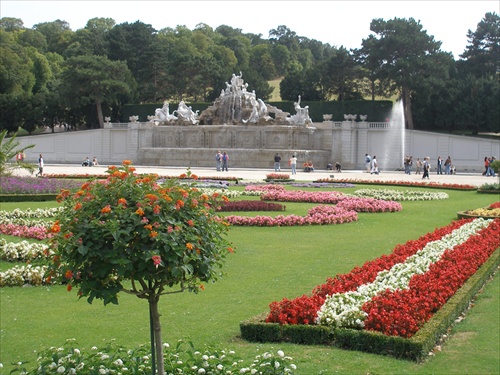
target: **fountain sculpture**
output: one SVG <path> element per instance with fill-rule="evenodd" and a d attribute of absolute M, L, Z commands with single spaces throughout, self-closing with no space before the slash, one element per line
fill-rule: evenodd
<path fill-rule="evenodd" d="M 255 91 L 251 92 L 247 91 L 248 85 L 242 78 L 242 72 L 238 75 L 232 74 L 230 83 L 226 82 L 226 88 L 222 90 L 219 97 L 215 100 L 214 104 L 206 109 L 198 117 L 198 110 L 196 113 L 182 101 L 179 104 L 179 108 L 169 115 L 169 109 L 168 102 L 164 102 L 163 108 L 155 110 L 155 116 L 149 116 L 150 121 L 163 125 L 239 125 L 287 125 L 308 126 L 312 124 L 312 120 L 309 116 L 308 106 L 302 108 L 300 105 L 300 96 L 294 106 L 297 113 L 292 115 L 266 103 L 261 99 L 256 97 Z"/>

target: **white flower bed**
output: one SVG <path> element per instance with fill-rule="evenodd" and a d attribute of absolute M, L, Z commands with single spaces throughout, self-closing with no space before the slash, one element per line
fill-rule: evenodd
<path fill-rule="evenodd" d="M 12 242 L 8 242 L 4 239 L 0 239 L 0 259 L 11 261 L 23 261 L 46 258 L 48 256 L 53 255 L 53 251 L 49 249 L 48 245 L 40 243 L 31 243 L 25 240 L 16 243 Z"/>
<path fill-rule="evenodd" d="M 369 197 L 382 200 L 403 201 L 411 201 L 434 200 L 440 200 L 449 198 L 448 194 L 443 192 L 435 192 L 419 191 L 405 190 L 403 191 L 387 189 L 359 189 L 354 192 L 353 195 L 363 197 Z"/>
<path fill-rule="evenodd" d="M 29 265 L 16 266 L 4 272 L 0 272 L 0 287 L 11 286 L 22 286 L 28 284 L 33 286 L 37 286 L 48 283 L 44 280 L 44 275 L 47 269 L 47 266 L 35 266 L 28 264 Z"/>

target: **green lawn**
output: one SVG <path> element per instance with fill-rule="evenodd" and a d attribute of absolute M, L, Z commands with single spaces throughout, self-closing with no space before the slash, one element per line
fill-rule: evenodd
<path fill-rule="evenodd" d="M 305 346 L 281 343 L 277 344 L 260 344 L 244 342 L 239 336 L 239 322 L 268 310 L 269 303 L 286 297 L 292 298 L 309 292 L 328 277 L 348 272 L 355 266 L 386 253 L 391 252 L 395 245 L 420 236 L 456 219 L 456 212 L 485 206 L 498 200 L 498 196 L 481 194 L 471 191 L 446 191 L 451 198 L 441 201 L 403 202 L 403 211 L 398 213 L 359 214 L 359 222 L 330 226 L 288 227 L 284 228 L 232 227 L 229 236 L 237 251 L 228 258 L 225 278 L 214 284 L 207 285 L 205 291 L 197 295 L 188 293 L 165 296 L 160 300 L 164 341 L 174 343 L 179 339 L 192 339 L 196 347 L 202 348 L 204 344 L 213 344 L 235 350 L 237 354 L 248 360 L 260 352 L 281 349 L 294 358 L 300 374 L 500 374 L 500 304 L 499 300 L 500 280 L 498 273 L 479 296 L 463 322 L 452 328 L 450 337 L 437 354 L 420 364 L 382 356 L 321 346 Z M 0 288 L 0 362 L 4 364 L 3 373 L 9 374 L 9 363 L 21 360 L 35 360 L 37 351 L 43 346 L 61 346 L 68 338 L 75 338 L 81 346 L 87 348 L 114 339 L 123 346 L 132 347 L 149 342 L 148 306 L 144 301 L 122 293 L 119 305 L 104 306 L 98 301 L 91 305 L 83 300 L 79 302 L 75 293 L 68 293 L 64 286 L 44 287 Z M 314 205 L 285 203 L 288 213 L 303 214 Z M 30 203 L 31 208 L 57 206 L 55 202 Z M 3 203 L 0 209 L 7 210 L 22 206 L 14 203 Z M 8 265 L 4 262 L 0 266 L 3 271 Z M 341 189 L 349 193 L 355 189 Z"/>

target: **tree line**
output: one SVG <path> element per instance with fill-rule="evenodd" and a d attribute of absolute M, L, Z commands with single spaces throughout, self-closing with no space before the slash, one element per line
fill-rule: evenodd
<path fill-rule="evenodd" d="M 458 61 L 449 53 L 441 50 L 441 42 L 428 35 L 421 24 L 413 19 L 372 19 L 370 26 L 371 33 L 362 41 L 361 48 L 350 50 L 298 35 L 283 24 L 269 31 L 268 38 L 225 25 L 213 28 L 206 24 L 198 24 L 192 31 L 183 25 L 158 30 L 143 22 L 117 24 L 112 18 L 94 18 L 89 20 L 84 28 L 72 31 L 68 23 L 61 20 L 37 24 L 27 29 L 20 18 L 0 18 L 0 128 L 12 131 L 22 128 L 31 133 L 39 127 L 52 127 L 62 124 L 72 129 L 102 127 L 104 115 L 119 119 L 122 106 L 134 103 L 158 103 L 163 101 L 210 102 L 216 99 L 232 73 L 241 71 L 250 91 L 254 90 L 262 100 L 268 100 L 272 94 L 271 80 L 280 80 L 280 95 L 283 100 L 296 100 L 299 95 L 303 101 L 329 101 L 372 100 L 397 97 L 403 100 L 407 128 L 472 133 L 498 131 L 500 123 L 500 46 L 500 16 L 488 12 L 479 22 L 475 31 L 469 30 L 467 34 L 468 43 Z"/>

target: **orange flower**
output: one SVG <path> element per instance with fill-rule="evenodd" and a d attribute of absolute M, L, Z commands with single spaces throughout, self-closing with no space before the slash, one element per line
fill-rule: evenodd
<path fill-rule="evenodd" d="M 186 247 L 188 250 L 192 250 L 193 249 L 193 245 L 190 243 L 186 243 Z"/>
<path fill-rule="evenodd" d="M 51 228 L 51 232 L 53 233 L 57 233 L 60 232 L 61 228 L 59 224 L 59 220 L 55 221 Z"/>
<path fill-rule="evenodd" d="M 201 290 L 205 290 L 205 288 L 203 284 L 200 284 L 200 288 Z"/>
<path fill-rule="evenodd" d="M 81 209 L 82 205 L 79 201 L 75 206 L 74 209 L 74 210 L 78 210 Z"/>
<path fill-rule="evenodd" d="M 111 211 L 111 207 L 109 204 L 107 205 L 101 209 L 101 213 L 110 213 Z"/>
<path fill-rule="evenodd" d="M 191 219 L 187 221 L 187 224 L 191 227 L 195 226 L 194 225 L 193 219 L 192 221 Z"/>
<path fill-rule="evenodd" d="M 150 224 L 148 224 L 144 226 L 145 229 L 152 230 L 152 225 Z"/>
<path fill-rule="evenodd" d="M 233 253 L 234 253 L 234 249 L 231 247 L 229 247 L 227 248 L 228 252 Z"/>
<path fill-rule="evenodd" d="M 226 202 L 228 202 L 230 200 L 226 197 L 228 196 L 222 196 L 222 199 Z"/>
<path fill-rule="evenodd" d="M 127 203 L 127 200 L 124 198 L 119 198 L 118 200 L 118 204 L 124 206 L 122 207 L 126 207 Z"/>
<path fill-rule="evenodd" d="M 193 208 L 196 208 L 198 205 L 198 201 L 195 199 L 193 199 L 190 206 Z"/>
<path fill-rule="evenodd" d="M 145 198 L 150 200 L 150 204 L 151 204 L 159 199 L 158 196 L 157 196 L 153 194 L 147 194 L 146 193 Z"/>
<path fill-rule="evenodd" d="M 65 273 L 65 278 L 69 280 L 73 278 L 73 272 L 71 270 L 67 270 Z"/>
<path fill-rule="evenodd" d="M 192 174 L 191 177 L 192 179 L 197 180 L 198 180 L 198 176 L 196 174 Z"/>
<path fill-rule="evenodd" d="M 133 163 L 129 160 L 124 160 L 122 161 L 122 165 L 126 166 L 124 165 L 130 165 Z"/>
<path fill-rule="evenodd" d="M 83 190 L 87 190 L 89 188 L 90 184 L 90 182 L 87 182 L 85 183 L 81 186 L 82 191 Z"/>
<path fill-rule="evenodd" d="M 142 216 L 144 215 L 144 210 L 143 212 L 142 208 L 138 208 L 135 212 L 137 215 Z"/>
<path fill-rule="evenodd" d="M 155 231 L 151 231 L 149 235 L 151 238 L 155 238 L 158 234 L 159 233 Z"/>
<path fill-rule="evenodd" d="M 179 176 L 180 179 L 184 179 L 187 178 L 187 175 L 184 173 Z"/>
<path fill-rule="evenodd" d="M 184 203 L 185 205 L 184 201 L 180 200 L 177 200 L 176 204 L 175 206 L 177 210 L 178 210 L 183 207 L 184 207 Z"/>
<path fill-rule="evenodd" d="M 64 236 L 65 239 L 68 239 L 72 237 L 73 235 L 73 233 L 69 232 L 70 233 L 66 233 Z"/>
<path fill-rule="evenodd" d="M 72 285 L 70 284 L 68 284 L 66 290 L 67 288 L 67 290 L 69 293 L 72 289 Z"/>
<path fill-rule="evenodd" d="M 129 167 L 129 171 L 131 172 L 135 172 L 136 170 L 136 168 L 134 167 Z"/>

